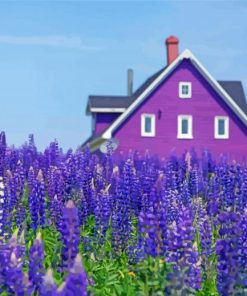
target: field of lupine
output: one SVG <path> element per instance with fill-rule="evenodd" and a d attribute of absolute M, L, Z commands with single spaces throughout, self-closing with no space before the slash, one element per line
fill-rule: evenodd
<path fill-rule="evenodd" d="M 116 159 L 112 153 L 110 143 L 107 153 L 100 158 L 96 155 L 90 154 L 89 150 L 63 153 L 55 140 L 43 153 L 37 152 L 32 136 L 21 148 L 6 147 L 5 134 L 1 132 L 0 139 L 0 295 L 167 295 L 247 295 L 247 168 L 245 164 L 234 163 L 223 158 L 216 163 L 210 154 L 205 152 L 198 156 L 193 152 L 186 153 L 179 158 L 172 156 L 166 159 L 159 160 L 148 156 L 141 158 L 137 153 Z"/>

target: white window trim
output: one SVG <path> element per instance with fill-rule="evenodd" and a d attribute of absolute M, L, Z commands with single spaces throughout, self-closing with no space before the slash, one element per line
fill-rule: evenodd
<path fill-rule="evenodd" d="M 178 115 L 177 120 L 177 138 L 180 139 L 193 139 L 193 119 L 192 115 Z M 187 119 L 188 121 L 188 134 L 182 134 L 182 121 L 183 119 Z"/>
<path fill-rule="evenodd" d="M 144 137 L 155 137 L 156 125 L 156 121 L 155 114 L 147 114 L 145 113 L 141 115 L 141 136 Z M 149 133 L 145 132 L 145 119 L 146 117 L 150 117 L 151 119 L 151 132 Z"/>
<path fill-rule="evenodd" d="M 180 82 L 179 83 L 179 98 L 191 98 L 192 96 L 192 83 L 190 82 L 182 81 Z M 182 87 L 183 85 L 187 85 L 188 86 L 188 90 L 189 90 L 188 94 L 183 94 L 182 91 Z"/>
<path fill-rule="evenodd" d="M 214 138 L 217 139 L 229 139 L 229 117 L 227 116 L 215 116 L 214 123 Z M 223 135 L 219 135 L 218 132 L 218 123 L 220 119 L 223 119 L 225 122 L 225 134 Z"/>

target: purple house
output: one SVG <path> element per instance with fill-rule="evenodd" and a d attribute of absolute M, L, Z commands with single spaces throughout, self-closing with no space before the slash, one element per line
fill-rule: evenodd
<path fill-rule="evenodd" d="M 247 155 L 247 105 L 241 81 L 217 81 L 188 49 L 179 54 L 178 46 L 179 40 L 172 35 L 166 40 L 167 54 L 167 65 L 149 78 L 134 92 L 132 91 L 133 79 L 133 70 L 128 70 L 128 96 L 89 96 L 86 112 L 92 116 L 92 135 L 87 141 L 92 152 L 98 150 L 103 143 L 112 138 L 116 139 L 118 143 L 117 152 L 128 153 L 130 149 L 138 151 L 142 155 L 148 150 L 150 154 L 155 154 L 161 157 L 174 153 L 178 155 L 192 148 L 199 152 L 205 149 L 213 153 L 216 158 L 223 153 L 236 160 L 241 160 Z"/>

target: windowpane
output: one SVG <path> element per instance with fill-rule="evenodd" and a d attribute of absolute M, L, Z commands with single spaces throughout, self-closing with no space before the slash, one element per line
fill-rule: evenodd
<path fill-rule="evenodd" d="M 218 134 L 221 135 L 225 135 L 225 120 L 223 119 L 219 119 L 218 122 Z"/>
<path fill-rule="evenodd" d="M 189 86 L 187 85 L 182 85 L 182 94 L 187 95 L 189 92 Z"/>
<path fill-rule="evenodd" d="M 182 119 L 182 134 L 188 134 L 188 120 L 186 119 Z"/>
<path fill-rule="evenodd" d="M 145 132 L 147 133 L 151 133 L 151 117 L 145 117 Z"/>

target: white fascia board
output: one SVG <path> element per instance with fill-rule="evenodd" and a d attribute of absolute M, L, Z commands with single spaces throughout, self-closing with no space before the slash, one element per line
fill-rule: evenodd
<path fill-rule="evenodd" d="M 240 118 L 247 127 L 247 116 L 243 111 L 231 97 L 223 88 L 213 77 L 205 68 L 196 58 L 192 53 L 191 56 L 192 62 L 199 71 L 209 83 L 220 95 L 229 107 L 230 106 Z"/>
<path fill-rule="evenodd" d="M 102 135 L 102 138 L 107 139 L 112 138 L 112 133 L 125 119 L 146 97 L 166 76 L 168 76 L 171 71 L 184 59 L 190 59 L 192 62 L 203 76 L 218 93 L 222 96 L 224 100 L 237 114 L 247 127 L 247 116 L 242 110 L 221 86 L 211 75 L 197 59 L 191 52 L 190 50 L 186 49 L 154 80 L 144 92 L 140 94 L 138 98 L 116 119 L 106 130 Z"/>
<path fill-rule="evenodd" d="M 176 67 L 179 62 L 185 58 L 189 58 L 190 54 L 190 50 L 185 50 L 182 54 L 177 57 L 163 72 L 156 78 L 152 84 L 150 84 L 148 88 L 142 93 L 139 96 L 113 123 L 114 124 L 110 125 L 102 135 L 103 139 L 110 139 L 112 136 L 112 131 L 114 131 L 124 120 L 131 112 L 133 110 L 143 101 L 146 97 L 163 79 Z"/>
<path fill-rule="evenodd" d="M 90 112 L 94 113 L 94 112 L 98 113 L 96 112 L 103 113 L 122 113 L 127 109 L 125 108 L 90 108 Z"/>

